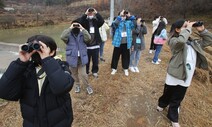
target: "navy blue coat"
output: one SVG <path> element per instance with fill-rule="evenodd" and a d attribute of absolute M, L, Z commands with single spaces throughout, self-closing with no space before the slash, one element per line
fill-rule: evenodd
<path fill-rule="evenodd" d="M 64 62 L 55 60 L 54 58 L 48 57 L 42 60 L 42 67 L 47 75 L 43 84 L 42 91 L 41 89 L 41 94 L 39 97 L 38 83 L 36 75 L 36 71 L 34 65 L 31 61 L 26 63 L 22 62 L 18 59 L 10 64 L 8 68 L 0 80 L 0 98 L 13 101 L 19 101 L 20 103 L 22 116 L 24 120 L 23 123 L 23 127 L 70 127 L 73 120 L 73 116 L 71 100 L 69 92 L 72 89 L 74 81 L 70 74 L 63 70 L 67 70 L 68 66 Z"/>
<path fill-rule="evenodd" d="M 80 32 L 78 36 L 74 36 L 72 32 L 70 32 L 67 45 L 66 48 L 66 60 L 72 68 L 73 67 L 77 67 L 78 63 L 78 52 L 79 50 L 81 62 L 83 66 L 87 64 L 88 62 L 87 47 L 84 41 L 84 36 L 82 32 Z"/>

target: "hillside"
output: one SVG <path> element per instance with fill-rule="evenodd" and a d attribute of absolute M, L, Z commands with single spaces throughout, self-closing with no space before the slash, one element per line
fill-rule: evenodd
<path fill-rule="evenodd" d="M 5 0 L 5 6 L 14 8 L 14 11 L 7 11 L 0 9 L 0 29 L 7 29 L 21 27 L 28 27 L 59 24 L 66 22 L 70 22 L 76 18 L 82 15 L 88 7 L 95 7 L 106 20 L 109 16 L 110 0 L 49 0 L 48 1 L 56 2 L 58 4 L 51 4 L 45 1 L 39 0 Z M 147 0 L 115 0 L 115 13 L 114 11 L 115 16 L 123 9 L 130 11 L 132 15 L 140 16 L 146 20 L 146 22 L 151 22 L 156 15 L 161 15 L 167 18 L 170 23 L 179 18 L 184 18 L 190 20 L 200 20 L 204 21 L 206 25 L 211 28 L 212 18 L 211 19 L 212 11 L 212 0 L 192 0 L 192 2 L 189 0 Z M 67 4 L 63 3 L 69 1 Z"/>

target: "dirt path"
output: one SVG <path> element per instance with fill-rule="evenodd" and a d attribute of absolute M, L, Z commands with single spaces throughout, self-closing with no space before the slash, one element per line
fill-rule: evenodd
<path fill-rule="evenodd" d="M 149 33 L 146 37 L 146 50 L 143 51 L 139 65 L 140 73 L 130 73 L 128 77 L 125 76 L 120 64 L 119 62 L 118 71 L 114 76 L 110 74 L 111 70 L 110 68 L 111 58 L 113 50 L 113 46 L 111 45 L 111 41 L 108 41 L 105 46 L 105 56 L 106 62 L 100 64 L 99 79 L 94 79 L 91 75 L 89 78 L 94 90 L 94 95 L 87 95 L 85 88 L 78 94 L 74 93 L 74 89 L 70 92 L 73 100 L 74 120 L 73 127 L 169 127 L 170 124 L 166 117 L 167 110 L 159 114 L 155 109 L 158 97 L 162 94 L 163 87 L 166 71 L 167 64 L 170 57 L 170 53 L 168 47 L 164 46 L 160 56 L 162 61 L 160 65 L 153 65 L 151 62 L 153 55 L 148 53 L 151 29 L 147 29 Z M 180 116 L 180 122 L 183 127 L 212 127 L 212 98 L 211 100 L 212 92 L 211 85 L 200 84 L 195 78 L 191 86 L 188 90 L 185 100 L 182 104 L 182 108 Z M 0 127 L 21 127 L 21 120 L 18 103 L 10 102 L 9 104 L 0 108 Z"/>

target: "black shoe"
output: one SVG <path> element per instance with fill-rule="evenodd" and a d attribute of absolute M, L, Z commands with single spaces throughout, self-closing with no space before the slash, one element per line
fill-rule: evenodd
<path fill-rule="evenodd" d="M 105 62 L 105 59 L 101 58 L 100 57 L 100 61 Z"/>

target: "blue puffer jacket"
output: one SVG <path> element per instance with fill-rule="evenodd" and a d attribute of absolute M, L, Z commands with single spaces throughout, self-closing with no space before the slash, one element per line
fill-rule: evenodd
<path fill-rule="evenodd" d="M 39 97 L 39 93 L 38 82 L 36 74 L 36 70 L 32 62 L 25 63 L 20 61 L 20 59 L 12 62 L 0 80 L 0 98 L 13 101 L 20 101 L 21 111 L 23 119 L 23 127 L 70 127 L 73 120 L 73 116 L 71 100 L 69 92 L 72 89 L 74 81 L 70 74 L 65 72 L 68 71 L 68 65 L 61 61 L 56 61 L 54 58 L 48 57 L 42 60 L 42 67 L 47 76 L 46 77 Z"/>
<path fill-rule="evenodd" d="M 117 26 L 114 37 L 112 43 L 114 47 L 120 47 L 122 39 L 121 34 L 124 28 L 124 26 L 126 26 L 127 38 L 127 48 L 130 49 L 132 44 L 132 29 L 134 28 L 135 24 L 134 22 L 135 18 L 136 17 L 132 16 L 127 20 L 122 20 L 122 19 L 119 15 L 114 22 Z"/>

